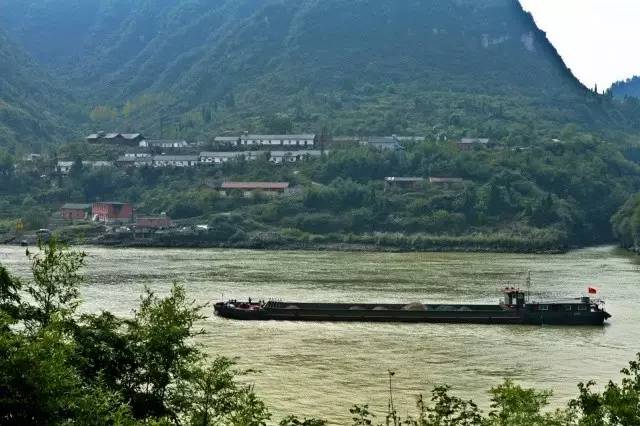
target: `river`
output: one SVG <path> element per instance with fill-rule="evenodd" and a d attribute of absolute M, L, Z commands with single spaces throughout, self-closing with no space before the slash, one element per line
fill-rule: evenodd
<path fill-rule="evenodd" d="M 394 370 L 394 399 L 402 414 L 413 411 L 416 394 L 429 392 L 435 384 L 450 384 L 456 395 L 477 400 L 485 410 L 488 406 L 487 389 L 508 377 L 525 386 L 554 390 L 554 404 L 561 404 L 577 394 L 576 383 L 594 378 L 603 386 L 609 378 L 619 379 L 619 371 L 640 349 L 640 258 L 611 247 L 595 247 L 559 255 L 455 253 L 373 253 L 260 251 L 204 249 L 115 249 L 87 247 L 87 284 L 82 288 L 83 312 L 106 310 L 130 316 L 145 285 L 160 294 L 166 294 L 174 280 L 185 285 L 190 295 L 199 302 L 217 301 L 221 298 L 272 298 L 300 301 L 390 302 L 403 303 L 411 301 L 497 303 L 502 286 L 523 286 L 527 269 L 532 271 L 532 291 L 539 296 L 580 296 L 589 284 L 599 288 L 613 317 L 604 328 L 475 325 L 308 323 L 286 322 L 251 323 L 235 322 L 214 317 L 209 308 L 202 324 L 207 334 L 199 339 L 209 353 L 238 357 L 240 366 L 260 370 L 249 379 L 278 419 L 285 413 L 323 417 L 335 424 L 344 424 L 350 417 L 348 410 L 353 403 L 367 403 L 383 417 L 388 395 L 388 370 Z M 0 262 L 19 276 L 28 276 L 28 265 L 21 247 L 0 247 Z"/>

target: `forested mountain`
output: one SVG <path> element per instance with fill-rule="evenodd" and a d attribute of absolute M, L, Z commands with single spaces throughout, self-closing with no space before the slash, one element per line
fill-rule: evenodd
<path fill-rule="evenodd" d="M 640 193 L 639 193 L 629 199 L 627 203 L 617 212 L 612 219 L 612 223 L 614 227 L 614 232 L 621 243 L 622 246 L 628 248 L 640 251 Z"/>
<path fill-rule="evenodd" d="M 296 129 L 318 130 L 325 126 L 337 133 L 383 133 L 470 132 L 500 138 L 522 139 L 522 133 L 539 134 L 571 122 L 594 128 L 630 129 L 638 126 L 636 106 L 619 105 L 589 92 L 574 78 L 548 40 L 516 0 L 432 0 L 426 1 L 356 0 L 5 0 L 0 23 L 40 61 L 65 79 L 93 110 L 94 126 L 158 132 L 161 119 L 176 136 L 203 137 L 210 130 L 233 129 L 265 130 L 263 117 L 272 114 L 288 114 Z"/>
<path fill-rule="evenodd" d="M 73 108 L 68 95 L 51 83 L 50 79 L 31 58 L 7 38 L 6 34 L 0 31 L 0 147 L 8 147 L 11 151 L 18 145 L 23 149 L 62 138 L 68 130 L 65 124 L 71 122 L 78 112 Z"/>
<path fill-rule="evenodd" d="M 613 84 L 611 89 L 614 96 L 621 98 L 628 96 L 638 98 L 640 98 L 640 76 L 635 76 L 631 78 L 624 81 L 620 81 Z"/>

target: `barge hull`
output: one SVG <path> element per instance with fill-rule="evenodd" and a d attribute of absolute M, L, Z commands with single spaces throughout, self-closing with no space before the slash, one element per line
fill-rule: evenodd
<path fill-rule="evenodd" d="M 608 314 L 601 312 L 529 312 L 525 310 L 503 310 L 496 306 L 493 311 L 487 309 L 464 311 L 411 311 L 395 310 L 375 311 L 368 309 L 359 310 L 339 309 L 272 309 L 249 310 L 221 305 L 216 305 L 216 314 L 222 317 L 230 319 L 256 321 L 304 321 L 327 322 L 385 322 L 420 323 L 505 324 L 538 325 L 590 325 L 594 326 L 603 325 Z"/>

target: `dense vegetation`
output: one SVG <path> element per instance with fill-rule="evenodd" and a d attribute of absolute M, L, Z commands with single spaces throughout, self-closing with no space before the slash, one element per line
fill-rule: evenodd
<path fill-rule="evenodd" d="M 0 23 L 47 69 L 65 80 L 91 113 L 92 123 L 80 123 L 84 128 L 141 131 L 148 135 L 171 136 L 206 140 L 219 131 L 266 130 L 263 117 L 278 113 L 290 117 L 296 131 L 308 131 L 328 127 L 335 134 L 423 134 L 432 130 L 451 138 L 456 131 L 502 139 L 513 127 L 530 129 L 545 136 L 570 122 L 599 131 L 638 131 L 639 103 L 619 101 L 590 92 L 575 79 L 547 39 L 516 0 L 467 1 L 461 0 L 402 2 L 391 0 L 302 0 L 224 0 L 220 1 L 164 0 L 5 0 Z"/>
<path fill-rule="evenodd" d="M 48 216 L 66 202 L 90 202 L 104 200 L 121 200 L 135 203 L 139 213 L 156 214 L 163 212 L 186 224 L 210 224 L 211 232 L 197 236 L 166 235 L 161 243 L 170 245 L 193 242 L 200 244 L 251 247 L 310 246 L 341 243 L 417 250 L 457 248 L 524 251 L 561 250 L 571 246 L 607 242 L 613 240 L 610 219 L 631 193 L 640 191 L 640 161 L 634 157 L 635 147 L 621 150 L 617 144 L 604 142 L 569 127 L 562 132 L 562 141 L 538 139 L 524 132 L 511 134 L 507 142 L 494 148 L 461 151 L 451 142 L 431 140 L 408 144 L 405 152 L 383 152 L 359 146 L 335 148 L 323 157 L 298 164 L 274 165 L 265 157 L 256 161 L 234 161 L 219 167 L 204 167 L 187 170 L 157 169 L 85 169 L 77 162 L 69 177 L 52 173 L 42 178 L 40 170 L 53 165 L 21 163 L 16 171 L 9 156 L 4 156 L 4 178 L 0 183 L 0 218 L 5 220 L 5 232 L 21 217 L 30 230 L 47 226 Z M 235 194 L 225 197 L 216 188 L 224 180 L 256 181 L 285 181 L 301 188 L 301 194 L 279 197 L 257 196 L 248 198 Z M 385 176 L 443 176 L 464 178 L 464 183 L 442 185 L 423 183 L 411 188 L 384 184 Z M 91 158 L 86 145 L 67 146 L 58 154 L 73 158 Z M 118 155 L 103 152 L 95 155 Z"/>
<path fill-rule="evenodd" d="M 175 285 L 168 296 L 161 298 L 148 291 L 142 296 L 140 307 L 127 318 L 119 318 L 108 312 L 80 315 L 76 313 L 85 257 L 82 253 L 68 252 L 53 241 L 36 253 L 27 253 L 31 262 L 32 279 L 21 281 L 0 266 L 0 424 L 7 425 L 43 424 L 139 425 L 203 425 L 252 426 L 264 425 L 272 419 L 269 410 L 250 386 L 242 384 L 238 377 L 248 373 L 237 371 L 232 360 L 220 357 L 208 359 L 194 341 L 201 332 L 196 328 L 203 308 L 190 303 L 184 288 Z M 640 423 L 640 353 L 638 361 L 634 361 L 624 370 L 622 383 L 609 382 L 602 392 L 595 391 L 595 382 L 580 383 L 578 396 L 563 409 L 548 411 L 550 392 L 525 389 L 507 380 L 490 391 L 492 404 L 488 414 L 482 413 L 475 403 L 451 395 L 447 386 L 434 387 L 429 402 L 419 396 L 415 417 L 400 418 L 391 396 L 388 411 L 380 424 L 426 426 L 541 426 L 634 425 Z M 351 408 L 354 426 L 378 424 L 366 404 Z M 326 421 L 288 416 L 280 422 L 281 426 L 324 426 Z"/>
<path fill-rule="evenodd" d="M 640 194 L 637 194 L 628 200 L 612 219 L 615 234 L 623 247 L 629 248 L 634 250 L 640 252 Z"/>
<path fill-rule="evenodd" d="M 80 109 L 75 106 L 69 95 L 53 83 L 46 73 L 15 44 L 10 41 L 4 32 L 0 30 L 0 107 L 0 147 L 8 147 L 13 151 L 22 151 L 20 147 L 36 149 L 40 146 L 70 135 L 71 124 L 80 120 Z"/>
<path fill-rule="evenodd" d="M 221 0 L 216 2 L 184 0 L 5 0 L 0 22 L 15 43 L 0 34 L 0 53 L 4 54 L 0 103 L 0 169 L 0 232 L 9 230 L 21 216 L 30 229 L 46 225 L 48 215 L 64 202 L 115 199 L 135 202 L 144 213 L 168 212 L 174 218 L 210 223 L 217 231 L 204 236 L 206 244 L 261 246 L 336 243 L 391 246 L 406 249 L 469 247 L 520 250 L 562 249 L 571 245 L 611 241 L 610 218 L 631 194 L 639 190 L 639 148 L 630 144 L 640 129 L 640 101 L 632 97 L 600 95 L 584 88 L 571 74 L 551 44 L 516 0 L 399 2 L 392 0 Z M 52 172 L 55 159 L 114 159 L 117 152 L 74 145 L 39 147 L 46 141 L 76 140 L 85 131 L 96 130 L 143 131 L 146 135 L 205 140 L 223 132 L 257 131 L 272 132 L 305 131 L 329 134 L 411 134 L 426 136 L 427 143 L 410 145 L 405 156 L 356 148 L 335 150 L 328 157 L 299 166 L 273 167 L 266 162 L 229 164 L 221 170 L 175 171 L 76 170 L 68 180 Z M 225 179 L 284 180 L 304 186 L 304 195 L 285 200 L 223 198 L 211 187 Z M 425 186 L 412 191 L 384 190 L 384 176 L 462 176 L 468 183 L 449 187 Z M 500 149 L 465 153 L 456 152 L 448 142 L 464 136 L 490 137 Z M 47 168 L 24 166 L 15 171 L 8 167 L 32 150 L 49 153 Z M 76 96 L 74 101 L 57 88 L 60 82 Z M 18 42 L 35 60 L 21 53 Z"/>
<path fill-rule="evenodd" d="M 620 98 L 631 97 L 640 98 L 640 76 L 635 76 L 631 78 L 624 81 L 617 82 L 612 85 L 611 90 L 614 96 Z"/>

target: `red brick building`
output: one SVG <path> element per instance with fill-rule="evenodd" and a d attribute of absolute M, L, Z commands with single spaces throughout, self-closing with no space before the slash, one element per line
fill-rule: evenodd
<path fill-rule="evenodd" d="M 91 212 L 92 205 L 88 204 L 66 203 L 61 208 L 61 214 L 63 219 L 68 220 L 81 220 L 88 219 Z"/>
<path fill-rule="evenodd" d="M 92 205 L 92 216 L 99 221 L 104 222 L 131 222 L 133 219 L 133 208 L 131 204 L 118 202 L 97 202 Z"/>
<path fill-rule="evenodd" d="M 172 220 L 168 216 L 164 215 L 157 216 L 139 217 L 136 220 L 136 227 L 140 229 L 164 229 L 171 228 L 173 225 Z"/>

